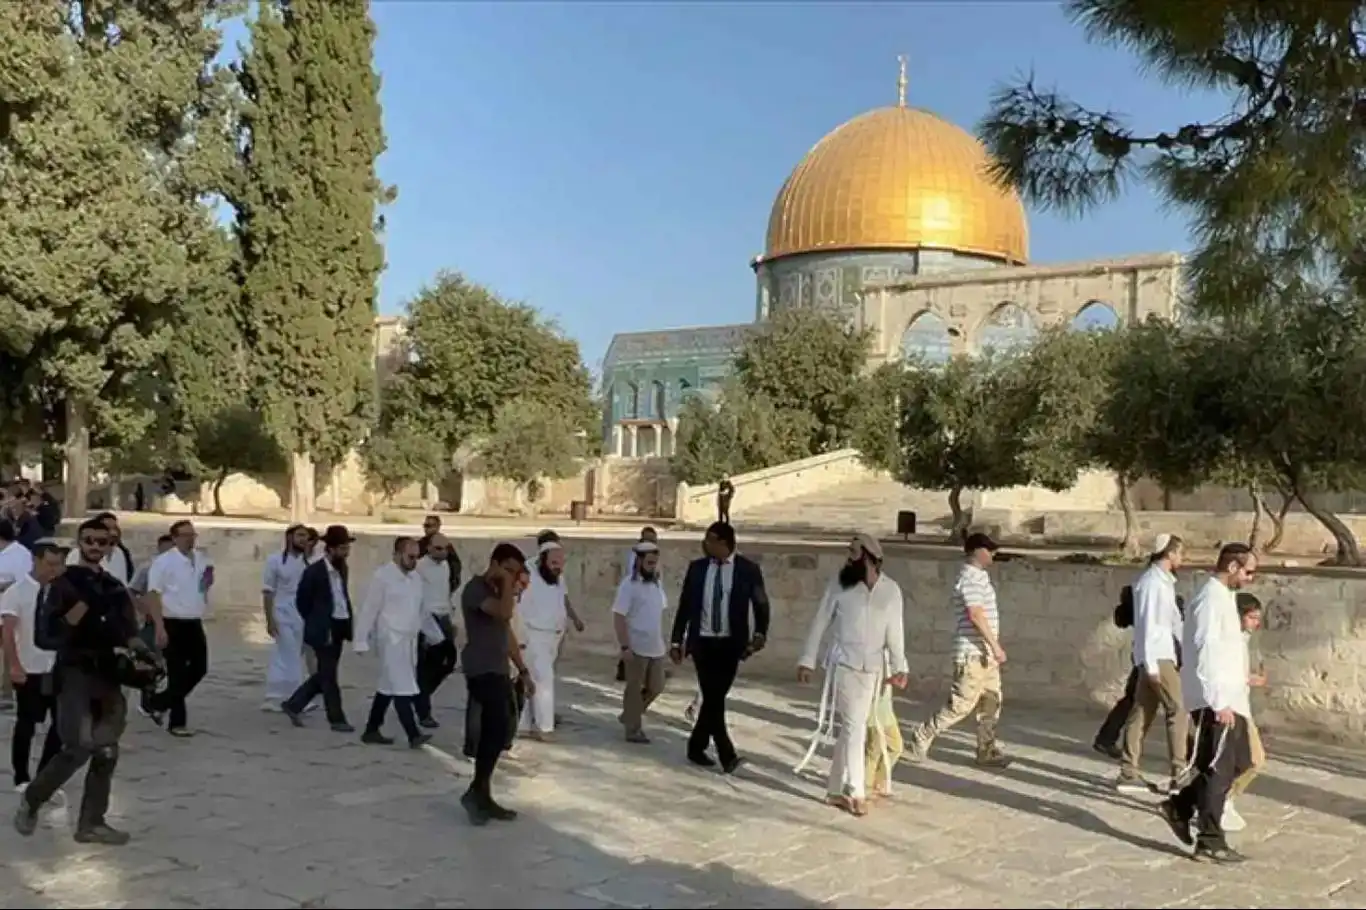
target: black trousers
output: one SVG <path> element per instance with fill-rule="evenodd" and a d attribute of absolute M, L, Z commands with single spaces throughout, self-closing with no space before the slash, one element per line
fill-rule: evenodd
<path fill-rule="evenodd" d="M 61 751 L 41 769 L 26 790 L 23 798 L 34 811 L 38 810 L 88 762 L 77 826 L 84 830 L 104 824 L 109 805 L 113 776 L 119 759 L 119 742 L 126 725 L 126 703 L 122 686 L 73 667 L 60 667 L 56 670 L 57 692 L 57 724 L 62 746 Z"/>
<path fill-rule="evenodd" d="M 314 649 L 316 658 L 316 669 L 284 704 L 287 709 L 295 714 L 302 713 L 319 694 L 323 697 L 325 712 L 328 722 L 335 724 L 345 724 L 346 720 L 339 684 L 339 665 L 344 644 L 342 637 L 334 632 L 328 644 Z"/>
<path fill-rule="evenodd" d="M 480 798 L 491 798 L 491 780 L 499 758 L 509 745 L 511 733 L 515 726 L 512 713 L 515 699 L 510 676 L 498 672 L 467 677 L 468 700 L 467 711 L 466 748 L 474 747 L 475 773 L 470 789 Z M 473 731 L 469 725 L 469 715 L 475 715 Z M 470 742 L 471 733 L 475 740 Z"/>
<path fill-rule="evenodd" d="M 414 699 L 413 705 L 420 719 L 430 719 L 432 715 L 431 697 L 455 670 L 458 663 L 458 654 L 453 625 L 448 617 L 435 617 L 445 636 L 443 642 L 428 646 L 425 636 L 419 636 L 418 658 L 416 672 L 420 692 Z"/>
<path fill-rule="evenodd" d="M 1129 675 L 1123 695 L 1109 713 L 1095 737 L 1095 744 L 1110 750 L 1119 747 L 1119 740 L 1133 705 L 1137 685 L 1140 678 L 1140 670 L 1135 665 Z"/>
<path fill-rule="evenodd" d="M 1229 789 L 1236 778 L 1251 765 L 1250 744 L 1247 719 L 1236 714 L 1234 723 L 1228 726 L 1220 725 L 1213 710 L 1206 708 L 1191 713 L 1192 724 L 1195 729 L 1195 761 L 1196 777 L 1171 800 L 1178 815 L 1187 821 L 1194 819 L 1197 825 L 1197 844 L 1206 847 L 1225 847 L 1226 843 L 1221 821 Z"/>
<path fill-rule="evenodd" d="M 148 696 L 147 706 L 150 710 L 168 713 L 167 729 L 184 728 L 187 723 L 186 700 L 206 675 L 208 666 L 207 641 L 202 620 L 192 619 L 166 618 L 164 622 L 167 642 L 162 654 L 166 664 L 167 678 L 165 689 Z"/>
<path fill-rule="evenodd" d="M 705 754 L 710 744 L 715 743 L 717 758 L 722 764 L 728 764 L 736 759 L 736 751 L 728 733 L 726 715 L 726 700 L 736 677 L 746 644 L 733 638 L 714 638 L 698 637 L 692 654 L 702 698 L 694 728 L 688 741 L 688 755 L 696 757 Z"/>
<path fill-rule="evenodd" d="M 11 754 L 14 783 L 16 787 L 31 782 L 30 765 L 31 748 L 37 726 L 50 719 L 38 765 L 40 773 L 61 750 L 61 742 L 56 717 L 56 708 L 52 677 L 48 674 L 28 674 L 24 683 L 15 687 L 16 717 L 12 731 Z"/>
<path fill-rule="evenodd" d="M 420 734 L 414 710 L 415 696 L 392 696 L 377 692 L 373 699 L 365 731 L 372 733 L 381 733 L 389 707 L 392 703 L 401 725 L 410 742 L 417 739 Z"/>
<path fill-rule="evenodd" d="M 718 499 L 718 521 L 730 524 L 730 510 L 731 500 L 727 498 Z"/>

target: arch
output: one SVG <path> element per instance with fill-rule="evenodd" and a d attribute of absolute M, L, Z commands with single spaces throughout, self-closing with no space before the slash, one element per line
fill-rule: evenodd
<path fill-rule="evenodd" d="M 1037 328 L 1032 317 L 1025 309 L 1012 302 L 1006 301 L 996 307 L 979 328 L 975 340 L 976 349 L 984 353 L 991 351 L 1003 353 L 1030 345 L 1037 333 Z"/>
<path fill-rule="evenodd" d="M 628 382 L 626 390 L 627 401 L 625 419 L 639 419 L 640 415 L 640 390 L 639 385 L 635 382 Z"/>
<path fill-rule="evenodd" d="M 1114 330 L 1120 326 L 1121 320 L 1115 308 L 1105 301 L 1093 300 L 1086 303 L 1071 320 L 1070 327 L 1075 330 L 1084 331 L 1103 331 Z"/>
<path fill-rule="evenodd" d="M 902 335 L 900 348 L 903 361 L 916 359 L 935 366 L 942 365 L 948 362 L 953 353 L 951 338 L 948 326 L 942 317 L 930 311 L 922 311 L 909 324 Z"/>
<path fill-rule="evenodd" d="M 666 415 L 667 396 L 665 384 L 661 381 L 653 380 L 650 386 L 650 410 L 649 417 L 658 420 L 664 419 Z"/>

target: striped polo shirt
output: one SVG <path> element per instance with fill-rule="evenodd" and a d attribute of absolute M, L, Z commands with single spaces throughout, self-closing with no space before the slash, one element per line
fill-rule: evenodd
<path fill-rule="evenodd" d="M 991 657 L 990 647 L 971 622 L 967 612 L 969 607 L 979 607 L 984 611 L 991 629 L 999 637 L 999 617 L 996 594 L 994 587 L 986 570 L 971 563 L 964 563 L 952 589 L 951 602 L 956 619 L 953 653 L 956 662 L 976 657 Z"/>

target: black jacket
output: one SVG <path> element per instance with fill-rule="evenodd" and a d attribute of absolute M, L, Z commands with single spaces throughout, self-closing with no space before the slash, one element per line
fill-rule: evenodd
<path fill-rule="evenodd" d="M 734 565 L 729 605 L 730 639 L 741 645 L 748 644 L 752 635 L 767 636 L 770 620 L 770 605 L 761 568 L 753 561 L 737 554 L 732 557 Z M 671 635 L 671 644 L 691 653 L 700 635 L 704 604 L 707 571 L 711 560 L 704 557 L 691 562 L 686 572 Z M 751 611 L 754 623 L 751 628 Z"/>
<path fill-rule="evenodd" d="M 308 566 L 301 575 L 296 594 L 296 607 L 304 623 L 304 643 L 310 647 L 321 648 L 332 643 L 334 625 L 333 618 L 334 602 L 327 561 L 319 559 Z M 341 622 L 341 628 L 337 630 L 341 641 L 350 641 L 352 636 L 353 609 L 349 592 L 348 568 L 344 566 L 339 571 L 346 600 L 347 619 Z"/>

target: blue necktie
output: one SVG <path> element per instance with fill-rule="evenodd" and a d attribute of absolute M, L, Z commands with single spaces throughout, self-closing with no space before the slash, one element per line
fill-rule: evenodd
<path fill-rule="evenodd" d="M 723 599 L 724 595 L 723 588 L 723 564 L 717 560 L 715 564 L 716 572 L 711 601 L 711 631 L 718 636 L 722 634 L 722 612 L 724 608 Z"/>

